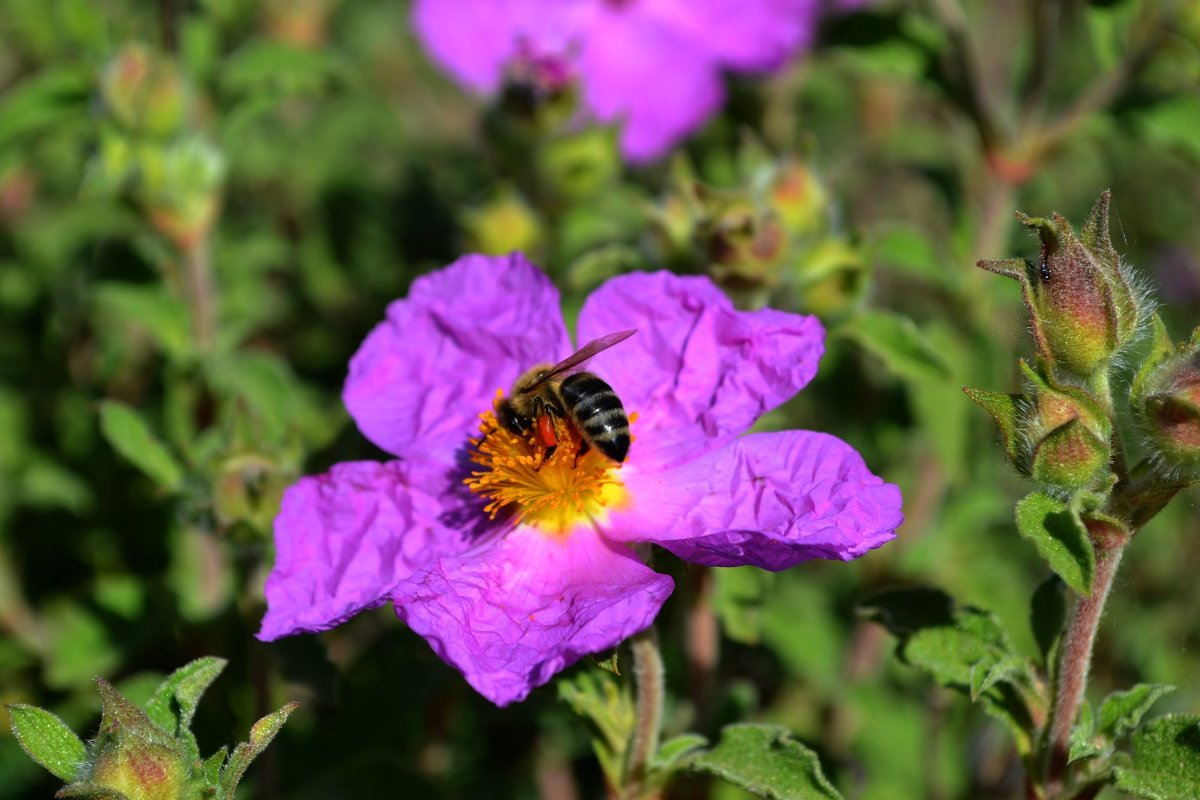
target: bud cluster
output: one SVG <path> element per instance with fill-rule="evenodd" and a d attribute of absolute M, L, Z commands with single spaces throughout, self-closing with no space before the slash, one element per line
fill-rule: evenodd
<path fill-rule="evenodd" d="M 833 232 L 829 195 L 816 174 L 802 161 L 794 157 L 775 158 L 751 141 L 741 148 L 735 186 L 718 188 L 700 181 L 684 161 L 676 161 L 671 189 L 655 208 L 653 217 L 657 242 L 667 262 L 698 262 L 718 283 L 748 305 L 786 305 L 799 297 L 799 309 L 827 317 L 839 316 L 855 308 L 866 288 L 865 262 L 851 244 Z"/>
<path fill-rule="evenodd" d="M 101 722 L 97 737 L 86 746 L 56 715 L 37 707 L 15 704 L 7 707 L 16 738 L 30 757 L 68 784 L 55 796 L 104 800 L 233 800 L 239 782 L 251 761 L 265 749 L 298 704 L 290 703 L 259 721 L 251 728 L 250 739 L 230 751 L 223 747 L 207 759 L 202 758 L 190 726 L 200 696 L 226 665 L 224 660 L 210 657 L 196 660 L 172 674 L 157 689 L 144 710 L 134 705 L 102 678 L 96 681 L 101 701 Z"/>
<path fill-rule="evenodd" d="M 1027 388 L 1016 396 L 967 387 L 964 391 L 993 417 L 1000 428 L 1008 456 L 1020 472 L 1053 492 L 1076 497 L 1098 514 L 1108 514 L 1122 526 L 1140 525 L 1187 482 L 1177 478 L 1200 466 L 1200 328 L 1185 345 L 1174 346 L 1144 293 L 1138 292 L 1111 243 L 1109 228 L 1110 194 L 1102 193 L 1079 236 L 1061 214 L 1039 219 L 1018 213 L 1019 222 L 1038 233 L 1041 247 L 1037 262 L 1020 259 L 979 262 L 980 267 L 1019 280 L 1037 350 L 1036 367 L 1021 361 Z M 1150 317 L 1155 331 L 1150 352 L 1137 370 L 1128 393 L 1132 415 L 1145 431 L 1150 453 L 1131 470 L 1126 465 L 1122 438 L 1117 430 L 1116 402 L 1122 393 L 1113 389 L 1118 363 L 1129 360 L 1131 346 Z"/>
<path fill-rule="evenodd" d="M 142 207 L 158 230 L 178 245 L 188 247 L 198 241 L 215 220 L 224 172 L 224 159 L 214 144 L 196 129 L 199 106 L 191 88 L 175 61 L 138 43 L 125 46 L 104 69 L 100 84 L 100 95 L 105 115 L 96 152 L 89 169 L 88 188 L 92 191 L 129 194 Z"/>

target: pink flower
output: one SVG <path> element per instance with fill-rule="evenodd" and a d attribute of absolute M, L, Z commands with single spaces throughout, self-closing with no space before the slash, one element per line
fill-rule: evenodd
<path fill-rule="evenodd" d="M 580 84 L 583 102 L 598 121 L 622 123 L 621 148 L 629 159 L 642 162 L 659 157 L 708 119 L 723 103 L 722 71 L 757 72 L 777 69 L 812 40 L 820 4 L 815 0 L 417 0 L 413 12 L 416 31 L 433 58 L 465 86 L 482 93 L 495 93 L 511 72 L 576 76 Z"/>
<path fill-rule="evenodd" d="M 518 700 L 587 653 L 603 651 L 650 625 L 673 587 L 671 579 L 648 568 L 630 545 L 652 542 L 688 560 L 713 566 L 750 565 L 777 571 L 811 558 L 852 559 L 891 539 L 902 520 L 899 490 L 870 473 L 852 447 L 827 434 L 799 431 L 744 435 L 759 416 L 792 396 L 813 377 L 823 348 L 823 331 L 817 319 L 771 310 L 740 312 L 706 278 L 640 273 L 613 278 L 588 297 L 578 320 L 579 343 L 622 329 L 637 328 L 637 334 L 592 359 L 587 368 L 611 384 L 630 414 L 634 440 L 624 464 L 616 465 L 594 450 L 577 458 L 578 437 L 566 436 L 554 458 L 541 466 L 535 442 L 491 426 L 496 395 L 536 362 L 558 362 L 572 351 L 554 288 L 540 271 L 518 254 L 499 258 L 471 255 L 414 282 L 409 297 L 396 301 L 353 358 L 344 392 L 345 404 L 364 435 L 399 460 L 337 464 L 328 474 L 303 479 L 287 491 L 275 529 L 277 560 L 266 586 L 268 608 L 259 638 L 330 629 L 360 611 L 391 601 L 398 615 L 482 694 L 500 706 Z"/>

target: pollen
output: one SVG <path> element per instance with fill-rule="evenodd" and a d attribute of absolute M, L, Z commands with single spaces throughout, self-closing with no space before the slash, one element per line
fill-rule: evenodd
<path fill-rule="evenodd" d="M 499 425 L 493 410 L 480 413 L 480 437 L 471 439 L 470 460 L 479 467 L 464 481 L 469 488 L 489 501 L 484 510 L 493 519 L 504 513 L 511 514 L 516 523 L 531 525 L 551 535 L 562 535 L 578 524 L 602 517 L 606 509 L 623 504 L 628 497 L 619 475 L 621 467 L 591 447 L 581 454 L 585 443 L 569 421 L 559 420 L 556 427 L 557 447 L 547 460 L 545 447 L 534 434 L 517 435 Z"/>

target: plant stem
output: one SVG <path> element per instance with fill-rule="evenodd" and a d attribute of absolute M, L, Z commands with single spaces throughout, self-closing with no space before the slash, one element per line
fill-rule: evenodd
<path fill-rule="evenodd" d="M 1060 652 L 1056 698 L 1046 742 L 1047 749 L 1046 798 L 1058 797 L 1065 787 L 1070 733 L 1084 697 L 1097 630 L 1124 550 L 1131 537 L 1129 532 L 1109 522 L 1088 519 L 1085 523 L 1096 552 L 1096 569 L 1091 594 L 1077 599 Z"/>
<path fill-rule="evenodd" d="M 193 333 L 197 349 L 203 353 L 211 351 L 215 335 L 216 301 L 216 292 L 213 276 L 208 235 L 200 235 L 182 245 L 188 304 L 191 308 Z"/>
<path fill-rule="evenodd" d="M 653 626 L 633 637 L 631 644 L 633 660 L 633 672 L 636 685 L 636 721 L 629 748 L 622 797 L 626 800 L 633 800 L 644 796 L 644 784 L 650 760 L 657 751 L 660 737 L 665 690 L 663 665 L 656 631 Z"/>

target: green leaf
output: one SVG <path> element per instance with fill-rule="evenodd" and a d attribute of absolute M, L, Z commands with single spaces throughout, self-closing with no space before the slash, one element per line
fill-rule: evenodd
<path fill-rule="evenodd" d="M 87 760 L 87 750 L 83 742 L 57 715 L 38 707 L 21 704 L 6 705 L 14 735 L 20 745 L 33 760 L 64 782 L 69 783 L 75 779 L 81 765 Z"/>
<path fill-rule="evenodd" d="M 159 285 L 141 285 L 118 283 L 103 283 L 94 290 L 98 311 L 109 324 L 125 326 L 135 326 L 144 331 L 165 354 L 173 358 L 180 359 L 189 355 L 192 349 L 192 338 L 188 308 L 182 300 Z"/>
<path fill-rule="evenodd" d="M 1134 796 L 1154 800 L 1194 800 L 1200 796 L 1200 717 L 1191 715 L 1169 715 L 1155 719 L 1138 729 L 1133 737 L 1133 756 L 1130 765 L 1115 767 L 1116 784 L 1117 788 Z"/>
<path fill-rule="evenodd" d="M 1010 461 L 1019 467 L 1021 462 L 1020 439 L 1017 430 L 1017 423 L 1020 411 L 1020 402 L 1023 395 L 1003 393 L 969 387 L 964 387 L 963 392 L 972 400 L 984 409 L 994 420 L 1001 434 L 1002 442 Z"/>
<path fill-rule="evenodd" d="M 612 785 L 619 785 L 624 764 L 626 747 L 636 723 L 636 714 L 630 692 L 621 686 L 611 673 L 591 670 L 578 672 L 573 678 L 557 682 L 559 699 L 568 704 L 576 714 L 589 721 L 596 731 L 592 736 L 592 747 L 606 777 Z"/>
<path fill-rule="evenodd" d="M 1162 684 L 1138 684 L 1128 690 L 1115 692 L 1106 697 L 1101 706 L 1099 717 L 1099 731 L 1114 739 L 1136 728 L 1143 717 L 1158 699 L 1173 691 L 1173 686 Z"/>
<path fill-rule="evenodd" d="M 195 739 L 190 730 L 190 725 L 200 698 L 208 687 L 227 665 L 227 660 L 215 657 L 204 657 L 193 661 L 168 676 L 157 688 L 147 704 L 146 710 L 149 717 L 165 731 L 182 740 L 191 758 L 199 758 L 199 752 Z"/>
<path fill-rule="evenodd" d="M 146 421 L 132 408 L 116 401 L 106 401 L 101 404 L 100 415 L 101 430 L 107 440 L 118 452 L 166 490 L 173 491 L 179 489 L 183 479 L 183 468 L 159 438 L 155 435 Z"/>
<path fill-rule="evenodd" d="M 650 759 L 649 766 L 652 771 L 671 773 L 680 767 L 683 760 L 697 750 L 706 746 L 708 742 L 704 736 L 693 733 L 687 733 L 672 738 L 662 743 L 657 751 Z"/>
<path fill-rule="evenodd" d="M 945 261 L 938 253 L 933 239 L 927 232 L 916 226 L 898 225 L 883 232 L 869 244 L 868 257 L 871 263 L 885 265 L 898 271 L 922 278 L 943 286 L 953 282 L 962 272 L 948 267 Z"/>
<path fill-rule="evenodd" d="M 1151 318 L 1152 336 L 1150 349 L 1136 373 L 1131 383 L 1129 393 L 1131 406 L 1136 409 L 1144 401 L 1149 379 L 1160 365 L 1167 361 L 1175 352 L 1175 347 L 1160 315 L 1156 313 Z"/>
<path fill-rule="evenodd" d="M 130 738 L 171 749 L 177 749 L 177 743 L 172 735 L 153 722 L 146 712 L 134 705 L 109 683 L 98 677 L 94 682 L 101 701 L 101 720 L 98 746 L 107 746 L 105 740 L 110 738 L 119 744 Z"/>
<path fill-rule="evenodd" d="M 1063 633 L 1068 607 L 1064 581 L 1056 574 L 1052 574 L 1035 589 L 1031 604 L 1031 626 L 1044 663 L 1048 665 L 1052 663 L 1052 653 Z"/>
<path fill-rule="evenodd" d="M 924 334 L 911 319 L 891 312 L 870 310 L 861 313 L 847 325 L 846 332 L 864 347 L 882 360 L 887 367 L 900 376 L 917 381 L 936 381 L 947 380 L 951 374 L 950 369 Z"/>
<path fill-rule="evenodd" d="M 688 765 L 691 770 L 713 774 L 757 796 L 771 800 L 809 800 L 813 798 L 837 799 L 842 797 L 823 774 L 816 754 L 791 736 L 791 732 L 780 726 L 748 724 L 736 724 L 722 728 L 720 740 L 715 747 L 693 758 Z"/>
<path fill-rule="evenodd" d="M 228 746 L 222 746 L 219 750 L 203 761 L 200 768 L 200 772 L 206 785 L 213 786 L 219 784 L 220 775 L 228 753 Z"/>
<path fill-rule="evenodd" d="M 296 47 L 280 42 L 263 39 L 251 42 L 226 59 L 221 69 L 221 81 L 225 90 L 250 96 L 271 94 L 286 95 L 316 93 L 342 72 L 339 62 L 327 51 Z"/>
<path fill-rule="evenodd" d="M 89 98 L 91 87 L 89 75 L 71 68 L 46 69 L 6 89 L 0 101 L 0 147 L 10 146 L 14 139 L 38 135 L 62 126 L 73 118 L 79 121 L 87 120 Z"/>
<path fill-rule="evenodd" d="M 753 567 L 733 567 L 709 571 L 713 581 L 713 607 L 721 623 L 724 632 L 731 640 L 747 644 L 758 644 L 762 631 L 762 614 L 768 588 L 775 575 Z"/>
<path fill-rule="evenodd" d="M 1033 726 L 1029 705 L 1033 675 L 1032 665 L 1015 651 L 995 616 L 982 610 L 970 607 L 957 608 L 949 595 L 935 589 L 917 588 L 886 592 L 875 596 L 863 605 L 864 614 L 887 627 L 900 641 L 896 652 L 902 660 L 928 673 L 940 684 L 959 690 L 981 704 L 985 711 L 1003 722 L 1010 728 L 1022 753 L 1027 753 L 1032 745 L 1030 734 Z"/>
<path fill-rule="evenodd" d="M 218 800 L 233 800 L 236 788 L 249 765 L 270 743 L 299 703 L 293 701 L 261 719 L 251 728 L 249 740 L 236 746 L 222 772 L 218 792 Z"/>
<path fill-rule="evenodd" d="M 1105 752 L 1105 748 L 1096 741 L 1095 725 L 1091 706 L 1085 699 L 1080 706 L 1077 723 L 1070 731 L 1068 763 L 1100 755 Z"/>
<path fill-rule="evenodd" d="M 1049 565 L 1069 586 L 1081 595 L 1089 595 L 1095 571 L 1095 553 L 1085 527 L 1068 505 L 1045 493 L 1033 492 L 1020 501 L 1016 508 L 1016 524 L 1021 535 L 1032 542 Z"/>

